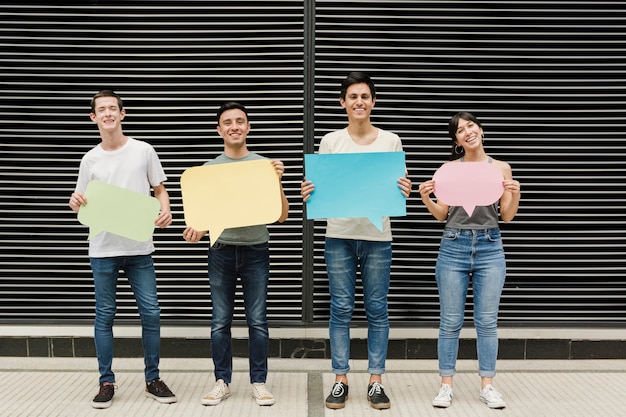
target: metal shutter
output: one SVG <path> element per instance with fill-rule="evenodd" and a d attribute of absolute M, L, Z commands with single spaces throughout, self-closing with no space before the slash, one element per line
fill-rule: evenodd
<path fill-rule="evenodd" d="M 0 9 L 1 77 L 2 94 L 0 130 L 1 140 L 1 241 L 0 320 L 7 322 L 92 322 L 93 313 L 93 284 L 87 257 L 87 230 L 66 205 L 75 183 L 81 156 L 100 141 L 97 129 L 88 117 L 90 97 L 101 88 L 112 88 L 122 95 L 127 112 L 124 124 L 126 134 L 153 144 L 166 170 L 174 220 L 172 227 L 155 233 L 157 277 L 163 323 L 207 322 L 210 318 L 209 293 L 206 266 L 207 242 L 189 246 L 181 237 L 184 226 L 179 181 L 182 172 L 220 154 L 224 145 L 215 130 L 215 113 L 222 101 L 237 100 L 248 106 L 252 127 L 249 139 L 250 149 L 272 158 L 282 159 L 287 167 L 284 182 L 290 200 L 300 193 L 304 101 L 303 90 L 303 1 L 239 1 L 235 7 L 219 2 L 159 2 L 136 6 L 131 2 L 111 8 L 88 6 L 4 6 Z M 296 208 L 285 224 L 270 227 L 272 256 L 269 313 L 270 320 L 300 321 L 302 310 L 302 249 L 301 220 Z M 118 317 L 120 323 L 137 318 L 135 303 L 126 280 L 120 280 Z M 236 319 L 244 319 L 242 301 L 238 302 Z"/>
<path fill-rule="evenodd" d="M 338 103 L 339 82 L 351 70 L 369 71 L 379 87 L 373 123 L 402 136 L 411 177 L 415 185 L 428 178 L 448 156 L 447 119 L 458 110 L 471 110 L 484 122 L 487 152 L 510 163 L 524 190 L 518 218 L 502 227 L 509 270 L 501 311 L 503 325 L 573 324 L 624 325 L 626 260 L 624 168 L 626 144 L 623 136 L 625 4 L 621 2 L 569 1 L 436 1 L 282 1 L 239 1 L 236 8 L 212 1 L 153 2 L 150 6 L 126 4 L 112 8 L 82 6 L 0 5 L 0 114 L 0 323 L 91 323 L 93 311 L 92 279 L 86 256 L 86 231 L 67 207 L 81 156 L 98 142 L 98 133 L 88 118 L 90 96 L 102 87 L 112 87 L 122 94 L 128 111 L 125 133 L 153 144 L 165 165 L 176 222 L 156 235 L 156 261 L 164 323 L 206 324 L 210 313 L 206 275 L 206 244 L 188 245 L 179 237 L 184 226 L 178 181 L 182 171 L 217 155 L 223 146 L 214 131 L 215 108 L 225 100 L 237 99 L 249 106 L 252 126 L 250 149 L 286 161 L 287 193 L 291 203 L 290 219 L 283 225 L 271 226 L 272 272 L 268 315 L 273 325 L 325 326 L 328 315 L 328 295 L 322 254 L 324 221 L 303 222 L 299 192 L 303 152 L 314 152 L 323 133 L 345 126 L 346 117 Z M 433 275 L 441 226 L 426 212 L 416 192 L 408 203 L 408 217 L 393 219 L 395 241 L 389 312 L 394 326 L 435 326 L 439 310 Z M 120 286 L 120 322 L 135 322 L 137 313 L 127 285 Z M 360 299 L 354 321 L 361 325 L 365 318 Z M 239 304 L 236 318 L 244 318 Z"/>
<path fill-rule="evenodd" d="M 486 152 L 511 164 L 515 178 L 522 183 L 522 199 L 518 215 L 512 223 L 502 225 L 508 269 L 500 316 L 502 324 L 624 324 L 626 307 L 626 194 L 625 179 L 626 141 L 623 133 L 626 9 L 624 2 L 568 1 L 341 1 L 317 0 L 316 5 L 316 147 L 325 132 L 345 126 L 346 116 L 337 102 L 340 82 L 350 70 L 368 71 L 376 83 L 378 97 L 373 113 L 373 124 L 401 135 L 407 156 L 409 172 L 415 186 L 429 177 L 449 157 L 450 141 L 447 135 L 447 120 L 459 110 L 474 112 L 484 124 Z M 395 244 L 389 305 L 392 322 L 435 326 L 439 317 L 434 268 L 442 226 L 426 211 L 416 190 L 408 203 L 408 217 L 393 220 Z M 327 280 L 323 272 L 323 227 L 318 227 L 315 236 L 315 319 L 328 318 Z M 357 304 L 358 317 L 364 321 L 362 301 Z M 471 319 L 471 302 L 466 318 Z"/>

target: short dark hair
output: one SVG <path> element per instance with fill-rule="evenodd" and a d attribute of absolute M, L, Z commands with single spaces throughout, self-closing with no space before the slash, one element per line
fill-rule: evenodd
<path fill-rule="evenodd" d="M 243 111 L 246 116 L 246 119 L 248 119 L 248 115 L 246 107 L 242 104 L 234 101 L 230 101 L 225 103 L 221 105 L 217 112 L 217 124 L 219 125 L 220 118 L 223 112 L 233 109 L 238 109 L 242 111 Z"/>
<path fill-rule="evenodd" d="M 90 104 L 92 112 L 95 112 L 95 103 L 97 98 L 104 97 L 113 97 L 117 99 L 118 105 L 120 112 L 123 108 L 123 103 L 121 97 L 116 93 L 112 90 L 108 89 L 104 89 L 99 91 L 92 97 Z"/>
<path fill-rule="evenodd" d="M 361 72 L 351 72 L 342 82 L 341 87 L 341 91 L 340 95 L 341 99 L 345 100 L 347 90 L 351 85 L 359 83 L 364 83 L 368 85 L 372 98 L 376 98 L 376 89 L 374 84 L 369 75 L 365 73 Z"/>

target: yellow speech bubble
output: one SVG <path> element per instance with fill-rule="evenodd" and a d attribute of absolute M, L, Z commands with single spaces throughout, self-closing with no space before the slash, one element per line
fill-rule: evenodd
<path fill-rule="evenodd" d="M 141 242 L 149 240 L 154 232 L 155 222 L 160 210 L 160 203 L 156 198 L 96 180 L 92 180 L 88 184 L 85 191 L 85 196 L 87 200 L 87 204 L 81 207 L 77 217 L 79 222 L 90 227 L 89 239 L 104 231 Z"/>
<path fill-rule="evenodd" d="M 190 168 L 183 172 L 180 179 L 185 221 L 188 226 L 200 231 L 209 230 L 211 241 L 216 241 L 225 228 L 230 228 L 273 223 L 280 218 L 282 207 L 280 184 L 275 169 L 268 159 L 210 165 Z"/>

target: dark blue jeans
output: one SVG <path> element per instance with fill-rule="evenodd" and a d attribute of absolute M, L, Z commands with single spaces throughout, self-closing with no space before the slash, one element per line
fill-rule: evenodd
<path fill-rule="evenodd" d="M 241 279 L 246 320 L 249 334 L 249 366 L 251 383 L 266 382 L 268 367 L 267 361 L 269 342 L 269 334 L 266 313 L 267 289 L 269 278 L 269 246 L 267 242 L 259 245 L 245 246 L 227 245 L 216 243 L 210 247 L 208 257 L 208 271 L 212 305 L 211 346 L 216 380 L 222 379 L 227 383 L 231 383 L 232 373 L 231 327 L 233 319 L 237 278 Z"/>
<path fill-rule="evenodd" d="M 124 270 L 134 294 L 141 320 L 145 370 L 145 380 L 149 382 L 159 377 L 160 341 L 160 309 L 158 303 L 155 271 L 153 261 L 150 255 L 137 256 L 98 258 L 90 258 L 91 267 L 93 273 L 96 302 L 95 323 L 95 342 L 100 374 L 100 383 L 107 382 L 115 382 L 115 376 L 112 370 L 113 350 L 113 327 L 116 310 L 116 294 L 117 282 L 120 268 Z"/>
<path fill-rule="evenodd" d="M 389 290 L 392 249 L 391 242 L 387 242 L 326 238 L 325 243 L 325 258 L 329 282 L 329 289 L 331 299 L 329 329 L 333 374 L 346 375 L 349 370 L 350 340 L 350 324 L 354 310 L 357 270 L 360 266 L 366 315 L 368 322 L 368 373 L 380 375 L 385 373 L 385 366 L 389 333 L 388 308 L 387 298 Z"/>

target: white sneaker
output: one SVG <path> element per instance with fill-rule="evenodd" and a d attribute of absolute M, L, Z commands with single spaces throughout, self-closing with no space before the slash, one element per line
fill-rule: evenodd
<path fill-rule="evenodd" d="M 230 390 L 228 385 L 221 379 L 216 381 L 214 386 L 211 391 L 204 396 L 201 401 L 203 405 L 216 405 L 220 403 L 224 399 L 228 398 L 230 394 Z"/>
<path fill-rule="evenodd" d="M 489 384 L 480 391 L 480 399 L 489 407 L 493 409 L 500 409 L 506 407 L 506 403 L 502 398 L 500 393 L 490 384 Z"/>
<path fill-rule="evenodd" d="M 438 393 L 434 400 L 432 402 L 433 407 L 445 408 L 449 407 L 451 404 L 453 396 L 452 387 L 448 384 L 442 384 Z"/>
<path fill-rule="evenodd" d="M 267 389 L 264 383 L 252 383 L 252 395 L 255 399 L 257 404 L 261 406 L 269 406 L 273 405 L 275 401 L 274 397 Z"/>

